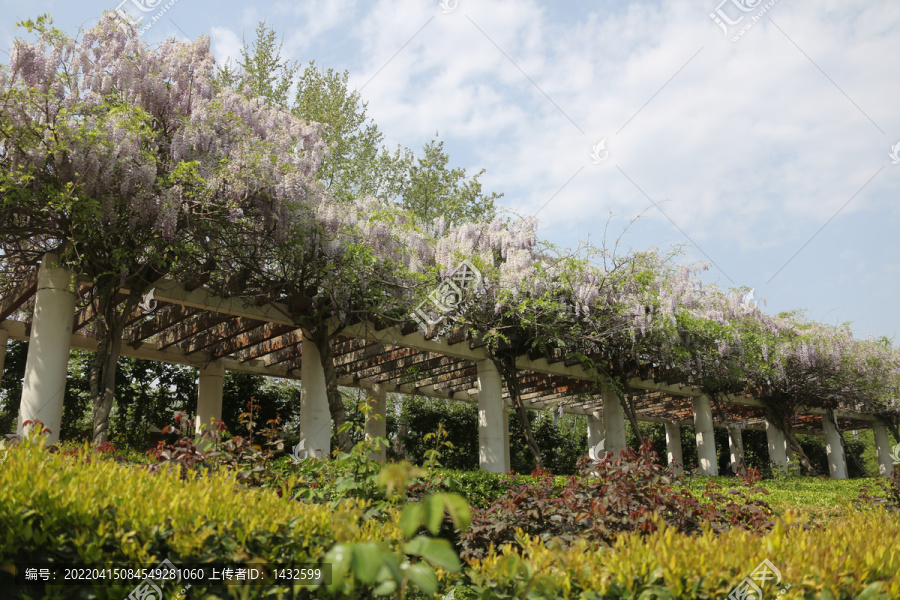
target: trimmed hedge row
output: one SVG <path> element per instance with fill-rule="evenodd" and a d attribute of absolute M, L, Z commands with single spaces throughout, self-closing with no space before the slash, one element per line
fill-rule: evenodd
<path fill-rule="evenodd" d="M 718 535 L 708 529 L 698 536 L 687 536 L 665 526 L 647 536 L 629 532 L 618 537 L 612 546 L 593 550 L 582 540 L 565 550 L 524 535 L 520 538 L 521 554 L 509 546 L 492 550 L 483 559 L 469 562 L 466 582 L 485 598 L 578 598 L 586 600 L 614 599 L 723 599 L 767 558 L 781 573 L 781 581 L 768 581 L 763 598 L 839 600 L 896 600 L 900 595 L 900 515 L 879 509 L 850 513 L 844 521 L 832 523 L 826 530 L 790 527 L 791 515 L 763 537 L 737 528 Z"/>
<path fill-rule="evenodd" d="M 234 475 L 223 472 L 200 478 L 190 470 L 185 481 L 177 468 L 162 468 L 156 475 L 140 468 L 122 466 L 111 460 L 95 460 L 88 464 L 77 458 L 49 453 L 27 442 L 9 450 L 7 459 L 0 465 L 0 589 L 9 590 L 13 563 L 48 562 L 68 567 L 99 563 L 112 567 L 142 566 L 151 568 L 167 557 L 176 565 L 215 562 L 235 565 L 264 562 L 319 563 L 334 544 L 379 540 L 397 548 L 403 539 L 397 511 L 387 512 L 382 520 L 366 518 L 368 501 L 346 500 L 335 507 L 286 501 L 275 490 L 247 489 L 237 484 Z M 36 598 L 93 598 L 122 600 L 132 591 L 135 583 L 99 585 L 91 597 L 89 587 L 49 586 Z M 269 594 L 291 592 L 286 588 L 265 590 Z M 261 588 L 250 588 L 251 597 L 260 597 Z M 202 597 L 202 589 L 195 589 L 193 597 Z M 309 588 L 297 595 L 305 598 Z"/>

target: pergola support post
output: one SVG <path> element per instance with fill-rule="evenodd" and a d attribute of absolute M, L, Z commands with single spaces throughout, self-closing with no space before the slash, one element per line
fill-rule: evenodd
<path fill-rule="evenodd" d="M 301 402 L 299 422 L 300 428 L 299 436 L 309 457 L 323 457 L 329 454 L 331 450 L 331 415 L 328 401 L 324 370 L 321 361 L 320 352 L 315 342 L 302 335 L 301 371 Z"/>
<path fill-rule="evenodd" d="M 823 427 L 825 434 L 826 451 L 828 460 L 829 472 L 832 478 L 839 479 L 848 479 L 847 471 L 841 436 L 831 419 L 831 414 L 827 414 L 823 416 Z"/>
<path fill-rule="evenodd" d="M 772 422 L 767 418 L 765 422 L 770 463 L 774 463 L 774 467 L 786 472 L 787 458 L 785 447 L 786 443 L 786 439 L 784 433 Z"/>
<path fill-rule="evenodd" d="M 477 362 L 479 455 L 480 468 L 489 472 L 505 474 L 510 470 L 510 452 L 509 443 L 508 412 L 502 397 L 502 384 L 500 374 L 495 364 L 490 359 Z"/>
<path fill-rule="evenodd" d="M 603 432 L 604 422 L 600 411 L 595 411 L 587 415 L 587 432 L 588 454 L 589 458 L 596 461 L 603 459 L 606 454 L 605 442 L 603 436 Z M 601 441 L 604 441 L 604 449 L 599 452 L 595 449 Z"/>
<path fill-rule="evenodd" d="M 743 462 L 744 450 L 743 451 L 742 431 L 740 427 L 735 425 L 729 425 L 727 429 L 729 437 L 729 444 L 731 467 L 732 471 L 736 474 L 742 471 L 745 466 Z"/>
<path fill-rule="evenodd" d="M 212 419 L 221 420 L 225 370 L 223 365 L 217 362 L 213 362 L 199 370 L 197 415 L 195 421 L 195 434 L 199 435 L 203 428 L 208 429 L 212 427 Z"/>
<path fill-rule="evenodd" d="M 884 423 L 880 421 L 873 424 L 873 430 L 879 467 L 879 475 L 890 477 L 893 473 L 894 467 L 891 455 L 891 449 L 889 437 L 887 429 Z"/>
<path fill-rule="evenodd" d="M 366 439 L 379 438 L 386 438 L 386 392 L 383 385 L 375 382 L 367 391 L 367 400 L 370 409 L 367 415 L 366 424 Z M 384 462 L 386 458 L 386 445 L 381 443 L 378 451 L 372 453 L 369 457 L 373 460 Z"/>
<path fill-rule="evenodd" d="M 666 422 L 665 425 L 668 465 L 672 468 L 674 475 L 678 476 L 683 473 L 683 452 L 681 440 L 681 427 L 679 423 L 675 422 Z"/>
<path fill-rule="evenodd" d="M 73 274 L 67 269 L 56 266 L 59 257 L 49 253 L 44 255 L 38 273 L 38 281 L 23 382 L 22 394 L 17 427 L 17 434 L 24 435 L 26 431 L 23 425 L 26 421 L 40 420 L 49 431 L 48 442 L 58 442 L 61 423 L 75 309 L 77 297 L 73 289 Z"/>
<path fill-rule="evenodd" d="M 693 398 L 694 419 L 699 466 L 701 474 L 707 476 L 718 476 L 718 469 L 711 404 L 708 397 L 704 395 Z"/>
<path fill-rule="evenodd" d="M 625 415 L 624 410 L 619 397 L 615 390 L 611 388 L 604 387 L 602 391 L 603 411 L 602 410 L 605 435 L 605 448 L 614 458 L 620 452 L 626 450 L 626 438 Z"/>

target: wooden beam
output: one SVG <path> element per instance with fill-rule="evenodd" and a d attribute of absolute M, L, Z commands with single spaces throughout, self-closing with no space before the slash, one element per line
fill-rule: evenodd
<path fill-rule="evenodd" d="M 245 299 L 238 297 L 225 298 L 214 294 L 202 288 L 187 291 L 181 284 L 168 279 L 163 279 L 156 282 L 154 290 L 154 298 L 158 300 L 211 312 L 245 318 L 262 320 L 270 323 L 296 326 L 287 305 L 283 303 L 271 303 L 256 307 L 256 300 Z M 127 289 L 123 287 L 122 292 L 127 293 Z"/>
<path fill-rule="evenodd" d="M 77 311 L 73 323 L 73 331 L 76 332 L 82 329 L 90 322 L 97 318 L 97 312 L 95 302 L 91 302 Z M 135 308 L 126 320 L 126 327 L 142 315 L 141 309 Z M 117 294 L 115 300 L 115 306 L 117 307 L 127 300 L 128 296 L 121 294 Z"/>
<path fill-rule="evenodd" d="M 197 319 L 182 322 L 159 334 L 156 343 L 159 349 L 164 349 L 193 337 L 230 319 L 230 315 L 220 314 L 201 315 Z"/>
<path fill-rule="evenodd" d="M 226 343 L 236 336 L 261 327 L 267 324 L 263 321 L 238 317 L 239 318 L 231 319 L 194 336 L 183 344 L 183 350 L 188 354 L 209 348 L 210 346 L 221 345 Z"/>
<path fill-rule="evenodd" d="M 38 275 L 36 268 L 32 273 L 27 276 L 14 290 L 0 301 L 0 321 L 5 320 L 36 294 Z"/>
<path fill-rule="evenodd" d="M 169 328 L 199 313 L 196 309 L 186 307 L 178 305 L 170 305 L 165 311 L 154 313 L 153 317 L 125 333 L 125 342 L 130 345 L 135 346 Z"/>
<path fill-rule="evenodd" d="M 225 348 L 216 349 L 213 356 L 226 356 L 234 354 L 233 358 L 240 362 L 246 362 L 298 344 L 302 341 L 302 334 L 299 328 L 291 330 L 288 326 L 269 324 L 250 334 L 246 334 L 236 337 L 229 341 Z"/>

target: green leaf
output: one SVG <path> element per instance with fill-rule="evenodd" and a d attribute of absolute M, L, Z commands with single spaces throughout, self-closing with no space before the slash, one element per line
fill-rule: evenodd
<path fill-rule="evenodd" d="M 420 556 L 425 547 L 425 543 L 429 538 L 422 536 L 417 536 L 409 542 L 404 546 L 404 553 L 409 554 Z"/>
<path fill-rule="evenodd" d="M 423 503 L 419 502 L 411 502 L 406 505 L 401 515 L 400 522 L 401 531 L 406 538 L 412 538 L 422 524 L 425 510 Z"/>
<path fill-rule="evenodd" d="M 392 594 L 397 588 L 397 584 L 392 580 L 386 580 L 381 583 L 372 591 L 375 596 L 383 596 Z"/>
<path fill-rule="evenodd" d="M 426 594 L 435 594 L 438 588 L 438 581 L 433 569 L 422 563 L 415 563 L 407 571 L 407 576 L 409 580 Z"/>
<path fill-rule="evenodd" d="M 382 555 L 382 567 L 387 570 L 390 576 L 397 582 L 401 582 L 403 579 L 403 573 L 400 567 L 399 561 L 396 555 L 392 553 L 387 553 Z M 379 574 L 379 579 L 385 576 L 383 572 Z"/>
<path fill-rule="evenodd" d="M 351 564 L 354 576 L 363 583 L 369 584 L 374 582 L 382 566 L 381 555 L 381 551 L 376 543 L 371 542 L 352 545 L 352 557 Z"/>
<path fill-rule="evenodd" d="M 342 544 L 335 545 L 326 555 L 324 562 L 332 564 L 332 586 L 340 585 L 339 584 L 350 567 L 351 561 L 351 548 Z"/>
<path fill-rule="evenodd" d="M 425 507 L 425 525 L 432 535 L 437 535 L 440 529 L 441 523 L 443 519 L 444 505 L 442 498 L 443 494 L 428 495 L 422 500 Z"/>
<path fill-rule="evenodd" d="M 461 563 L 456 553 L 453 549 L 449 541 L 442 539 L 427 538 L 420 555 L 425 559 L 434 565 L 450 572 L 458 572 L 461 567 Z"/>
<path fill-rule="evenodd" d="M 881 590 L 884 582 L 875 582 L 866 587 L 860 594 L 857 598 L 857 600 L 878 600 L 881 596 Z"/>
<path fill-rule="evenodd" d="M 638 598 L 638 600 L 675 600 L 675 598 L 667 588 L 659 587 L 655 587 L 645 590 Z"/>
<path fill-rule="evenodd" d="M 446 509 L 456 528 L 463 532 L 467 528 L 471 522 L 471 511 L 468 503 L 461 495 L 454 493 L 443 494 L 443 502 Z"/>

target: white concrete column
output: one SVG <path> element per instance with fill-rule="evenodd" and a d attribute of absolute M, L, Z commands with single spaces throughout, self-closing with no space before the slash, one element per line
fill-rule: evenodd
<path fill-rule="evenodd" d="M 371 388 L 367 390 L 367 399 L 370 409 L 367 416 L 366 425 L 366 438 L 386 438 L 386 392 L 383 385 L 378 383 L 374 383 Z M 379 451 L 371 454 L 370 458 L 383 462 L 386 458 L 386 446 L 382 443 Z"/>
<path fill-rule="evenodd" d="M 601 411 L 595 411 L 587 416 L 587 431 L 588 455 L 591 460 L 602 460 L 606 454 L 605 441 L 603 437 L 603 429 L 604 425 Z M 604 441 L 604 448 L 598 454 L 595 450 L 596 446 L 602 441 Z"/>
<path fill-rule="evenodd" d="M 732 425 L 727 427 L 729 438 L 729 442 L 730 458 L 732 471 L 736 474 L 740 473 L 741 468 L 745 466 L 743 458 L 744 455 L 742 437 L 742 429 L 736 425 Z"/>
<path fill-rule="evenodd" d="M 481 469 L 495 473 L 506 473 L 510 470 L 508 420 L 508 412 L 502 397 L 502 384 L 500 374 L 495 364 L 490 359 L 477 362 L 478 392 L 479 463 Z"/>
<path fill-rule="evenodd" d="M 674 475 L 681 475 L 683 472 L 683 461 L 681 437 L 681 425 L 675 422 L 665 422 L 668 463 L 673 469 Z"/>
<path fill-rule="evenodd" d="M 694 421 L 699 465 L 701 474 L 707 476 L 718 476 L 718 470 L 712 413 L 710 401 L 707 396 L 693 397 Z"/>
<path fill-rule="evenodd" d="M 769 457 L 770 462 L 774 462 L 777 468 L 781 468 L 782 470 L 786 470 L 787 458 L 785 450 L 785 437 L 783 433 L 774 423 L 770 422 L 767 417 L 765 425 L 766 429 Z"/>
<path fill-rule="evenodd" d="M 2 379 L 4 370 L 5 356 L 6 356 L 8 337 L 9 339 L 8 333 L 4 330 L 0 328 L 0 379 Z"/>
<path fill-rule="evenodd" d="M 57 267 L 58 256 L 45 253 L 38 274 L 38 281 L 32 325 L 27 354 L 17 432 L 24 436 L 23 422 L 31 420 L 40 420 L 50 432 L 48 442 L 58 442 L 61 422 L 76 301 L 77 297 L 73 289 L 73 274 L 66 269 Z"/>
<path fill-rule="evenodd" d="M 323 457 L 331 452 L 331 418 L 324 373 L 319 350 L 315 343 L 303 336 L 302 340 L 301 369 L 301 390 L 300 429 L 299 436 L 309 457 Z"/>
<path fill-rule="evenodd" d="M 603 408 L 603 416 L 605 444 L 605 449 L 610 453 L 610 457 L 617 457 L 618 453 L 626 449 L 626 439 L 625 416 L 624 409 L 618 395 L 614 389 L 604 387 L 602 392 Z"/>
<path fill-rule="evenodd" d="M 502 434 L 504 442 L 502 446 L 503 448 L 503 464 L 506 469 L 507 474 L 511 468 L 510 451 L 511 453 L 509 429 L 510 405 L 508 401 L 503 403 L 503 414 L 504 416 L 501 421 L 502 429 Z"/>
<path fill-rule="evenodd" d="M 893 462 L 891 456 L 891 448 L 887 428 L 882 422 L 875 422 L 873 426 L 873 430 L 876 446 L 876 450 L 879 466 L 879 475 L 888 476 L 892 475 L 894 468 Z"/>
<path fill-rule="evenodd" d="M 830 416 L 827 414 L 823 416 L 823 427 L 825 434 L 826 451 L 828 459 L 829 471 L 832 478 L 839 479 L 847 479 L 847 470 L 840 433 L 831 420 Z"/>
<path fill-rule="evenodd" d="M 207 430 L 211 429 L 211 418 L 222 420 L 222 405 L 225 370 L 223 365 L 218 362 L 213 362 L 204 368 L 200 368 L 198 388 L 198 403 L 197 414 L 195 418 L 195 434 L 201 434 L 201 426 Z"/>

